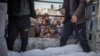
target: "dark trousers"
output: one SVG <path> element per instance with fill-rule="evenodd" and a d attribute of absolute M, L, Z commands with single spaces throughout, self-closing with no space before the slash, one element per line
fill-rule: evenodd
<path fill-rule="evenodd" d="M 9 50 L 13 50 L 14 42 L 18 36 L 18 33 L 20 33 L 21 43 L 22 41 L 21 46 L 20 52 L 21 51 L 25 51 L 27 47 L 28 41 L 28 34 L 30 26 L 30 17 L 28 16 L 19 16 L 21 17 L 15 16 L 9 16 L 9 20 L 8 29 L 8 35 L 7 42 L 8 48 Z"/>
<path fill-rule="evenodd" d="M 62 46 L 66 45 L 67 41 L 68 40 L 70 35 L 72 34 L 73 30 L 74 30 L 78 39 L 79 40 L 84 52 L 90 52 L 90 50 L 87 39 L 86 34 L 86 24 L 84 23 L 77 25 L 76 25 L 70 21 L 66 21 L 66 24 L 65 22 L 62 32 L 63 30 L 62 35 L 62 37 L 60 42 L 60 46 Z"/>

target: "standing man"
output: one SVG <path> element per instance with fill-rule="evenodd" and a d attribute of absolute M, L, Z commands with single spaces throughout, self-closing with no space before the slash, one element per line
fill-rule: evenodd
<path fill-rule="evenodd" d="M 66 45 L 66 43 L 69 37 L 72 33 L 72 32 L 74 29 L 76 33 L 80 42 L 81 47 L 82 47 L 84 52 L 90 52 L 90 50 L 87 39 L 86 34 L 86 27 L 85 23 L 86 21 L 85 16 L 85 12 L 86 0 L 64 0 L 63 7 L 63 12 L 65 9 L 65 18 L 63 30 L 62 35 L 63 33 L 60 44 L 62 46 Z"/>
<path fill-rule="evenodd" d="M 21 47 L 20 51 L 24 52 L 24 50 L 25 52 L 27 47 L 28 41 L 28 35 L 31 22 L 30 21 L 30 17 L 36 18 L 36 16 L 34 8 L 34 0 L 8 0 L 8 15 L 9 19 L 8 17 L 9 22 L 8 27 L 8 36 L 7 40 L 8 48 L 9 50 L 13 50 L 14 42 L 18 36 L 18 33 L 20 33 L 21 43 Z"/>
<path fill-rule="evenodd" d="M 5 25 L 7 13 L 7 0 L 0 0 L 0 56 L 8 56 L 8 52 L 6 42 L 4 37 L 5 31 Z"/>

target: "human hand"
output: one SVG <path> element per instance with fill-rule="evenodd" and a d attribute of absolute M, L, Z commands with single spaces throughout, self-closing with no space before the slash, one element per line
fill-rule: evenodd
<path fill-rule="evenodd" d="M 64 16 L 65 14 L 65 9 L 63 8 L 62 7 L 61 12 Z"/>
<path fill-rule="evenodd" d="M 33 19 L 33 22 L 35 23 L 39 22 L 35 19 Z"/>
<path fill-rule="evenodd" d="M 72 23 L 76 23 L 78 18 L 77 17 L 76 15 L 73 15 L 71 21 Z"/>
<path fill-rule="evenodd" d="M 31 21 L 34 21 L 32 22 L 37 23 L 37 19 L 31 17 Z"/>

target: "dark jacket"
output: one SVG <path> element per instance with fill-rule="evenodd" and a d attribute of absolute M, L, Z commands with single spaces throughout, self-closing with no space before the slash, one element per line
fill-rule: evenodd
<path fill-rule="evenodd" d="M 21 0 L 8 0 L 8 15 L 12 16 L 16 16 L 20 14 L 21 10 Z M 34 0 L 27 0 L 29 5 L 30 14 L 28 15 L 31 17 L 36 18 L 36 14 L 34 8 Z M 27 16 L 25 15 L 20 15 L 23 16 Z"/>
<path fill-rule="evenodd" d="M 7 3 L 7 0 L 0 0 L 0 2 Z"/>
<path fill-rule="evenodd" d="M 69 18 L 71 19 L 72 15 L 76 15 L 78 17 L 78 21 L 77 24 L 80 24 L 86 22 L 85 13 L 86 0 L 64 0 L 63 7 L 64 8 L 66 9 L 66 12 L 65 17 L 66 15 L 65 20 L 65 21 L 68 21 L 66 19 L 70 19 Z"/>

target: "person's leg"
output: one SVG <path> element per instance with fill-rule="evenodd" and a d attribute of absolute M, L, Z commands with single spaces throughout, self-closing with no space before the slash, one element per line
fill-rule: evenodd
<path fill-rule="evenodd" d="M 64 25 L 63 29 L 62 30 L 62 35 L 61 33 L 62 36 L 60 42 L 60 46 L 62 46 L 66 45 L 67 41 L 73 30 L 73 25 L 72 27 L 73 24 L 69 21 L 67 21 Z"/>
<path fill-rule="evenodd" d="M 4 37 L 5 29 L 5 21 L 7 13 L 7 4 L 5 3 L 0 3 L 0 56 L 8 56 L 8 52 L 6 42 Z"/>
<path fill-rule="evenodd" d="M 21 47 L 20 51 L 24 51 L 22 52 L 26 51 L 28 43 L 28 36 L 30 25 L 30 21 L 29 16 L 24 16 L 26 17 L 20 17 L 22 18 L 21 23 L 23 25 L 19 25 L 21 26 L 20 31 L 21 38 L 22 44 L 21 42 Z"/>
<path fill-rule="evenodd" d="M 84 52 L 90 52 L 90 50 L 88 42 L 86 35 L 86 24 L 84 23 L 82 24 L 80 24 L 75 27 L 75 31 L 80 42 L 81 47 L 82 47 Z"/>
<path fill-rule="evenodd" d="M 16 20 L 14 17 L 10 16 L 9 15 L 9 19 L 8 30 L 8 34 L 7 41 L 8 49 L 12 51 L 13 51 L 14 42 L 16 39 L 18 35 L 18 29 L 17 25 Z"/>

